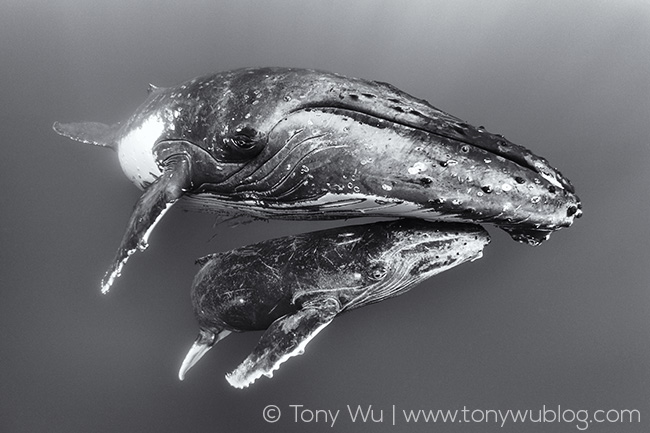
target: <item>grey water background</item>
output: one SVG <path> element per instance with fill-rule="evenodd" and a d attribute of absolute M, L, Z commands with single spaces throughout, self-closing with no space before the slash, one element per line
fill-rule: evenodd
<path fill-rule="evenodd" d="M 2 132 L 0 238 L 0 432 L 20 432 L 415 431 L 577 432 L 577 423 L 423 423 L 391 422 L 390 411 L 429 409 L 539 409 L 543 407 L 579 410 L 639 409 L 642 423 L 589 424 L 587 431 L 646 432 L 650 427 L 650 172 L 650 5 L 644 1 L 361 1 L 176 1 L 3 1 L 0 17 L 0 123 Z M 262 378 L 247 390 L 232 389 L 223 377 L 248 355 L 260 333 L 238 334 L 225 339 L 191 370 L 183 383 L 177 379 L 178 368 L 197 331 L 188 296 L 197 257 L 273 237 L 325 227 L 319 223 L 268 222 L 231 228 L 214 224 L 214 217 L 173 209 L 152 233 L 150 250 L 133 257 L 109 296 L 100 295 L 99 282 L 116 249 L 139 192 L 122 174 L 114 152 L 66 140 L 51 131 L 51 122 L 91 120 L 112 123 L 125 119 L 145 98 L 147 84 L 172 85 L 201 74 L 247 66 L 269 65 L 318 68 L 390 83 L 476 125 L 483 125 L 547 158 L 572 180 L 584 204 L 584 217 L 537 248 L 514 243 L 501 231 L 489 227 L 493 240 L 482 259 L 435 277 L 403 296 L 341 316 L 311 342 L 304 355 L 287 361 L 272 379 Z M 342 411 L 336 423 L 296 420 L 291 405 Z M 384 423 L 351 422 L 345 405 L 384 410 Z M 264 422 L 262 410 L 272 403 L 283 411 L 275 424 Z"/>

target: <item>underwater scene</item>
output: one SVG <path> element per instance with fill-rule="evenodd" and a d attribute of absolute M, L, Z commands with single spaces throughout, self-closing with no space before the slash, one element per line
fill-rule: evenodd
<path fill-rule="evenodd" d="M 1 166 L 0 259 L 0 430 L 4 432 L 191 432 L 244 431 L 446 432 L 595 431 L 644 432 L 650 428 L 650 228 L 650 6 L 646 2 L 418 1 L 152 1 L 8 1 L 0 17 L 0 91 L 5 153 Z"/>

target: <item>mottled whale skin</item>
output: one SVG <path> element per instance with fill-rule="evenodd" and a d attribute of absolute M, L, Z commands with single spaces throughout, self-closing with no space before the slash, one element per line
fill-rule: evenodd
<path fill-rule="evenodd" d="M 108 290 L 130 255 L 145 248 L 153 227 L 173 204 L 185 196 L 190 207 L 205 211 L 224 210 L 261 218 L 322 219 L 361 217 L 409 217 L 432 221 L 439 220 L 494 224 L 510 233 L 513 239 L 535 245 L 545 240 L 552 231 L 569 226 L 582 213 L 581 204 L 569 180 L 542 158 L 500 136 L 472 126 L 388 84 L 319 71 L 285 68 L 248 68 L 202 76 L 172 88 L 151 88 L 150 95 L 125 124 L 109 126 L 98 123 L 54 123 L 55 132 L 75 140 L 116 149 L 124 175 L 145 191 L 135 207 L 114 260 L 102 283 L 103 293 Z"/>
<path fill-rule="evenodd" d="M 403 294 L 425 279 L 463 263 L 481 258 L 483 247 L 490 241 L 487 232 L 479 225 L 455 223 L 434 223 L 410 219 L 343 227 L 275 239 L 204 257 L 197 262 L 203 265 L 193 280 L 191 299 L 200 330 L 199 335 L 186 357 L 178 375 L 182 380 L 186 373 L 215 343 L 234 331 L 266 330 L 254 350 L 239 367 L 226 377 L 229 383 L 238 388 L 246 387 L 263 375 L 269 376 L 289 357 L 301 354 L 307 343 L 340 313 Z"/>

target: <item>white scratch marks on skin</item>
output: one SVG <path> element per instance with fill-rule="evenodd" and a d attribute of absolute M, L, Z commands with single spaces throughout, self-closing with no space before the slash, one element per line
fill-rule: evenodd
<path fill-rule="evenodd" d="M 263 261 L 261 261 L 261 264 L 267 268 L 268 268 L 270 272 L 271 272 L 276 279 L 280 279 L 281 277 L 281 276 L 277 269 Z"/>
<path fill-rule="evenodd" d="M 353 238 L 348 240 L 337 242 L 337 246 L 338 244 L 339 246 L 351 244 L 357 243 L 362 240 L 361 239 L 360 237 L 356 237 L 358 238 Z"/>

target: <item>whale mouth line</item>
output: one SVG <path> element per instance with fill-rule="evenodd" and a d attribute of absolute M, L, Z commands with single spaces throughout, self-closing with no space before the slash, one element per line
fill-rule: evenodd
<path fill-rule="evenodd" d="M 439 130 L 433 130 L 411 122 L 401 121 L 393 117 L 387 116 L 383 116 L 378 113 L 368 110 L 364 110 L 357 107 L 341 106 L 330 104 L 310 104 L 290 111 L 291 114 L 303 111 L 320 111 L 348 117 L 366 124 L 383 129 L 388 127 L 392 124 L 408 129 L 417 131 L 428 134 L 483 150 L 493 155 L 501 157 L 525 169 L 528 169 L 540 175 L 550 182 L 547 175 L 541 172 L 538 167 L 527 161 L 525 157 L 506 153 L 495 152 L 495 149 L 480 144 L 470 140 L 465 140 L 452 134 L 446 134 Z M 415 113 L 424 120 L 433 122 L 435 119 L 426 116 L 418 111 L 410 112 Z M 467 123 L 458 120 L 458 128 L 469 127 Z M 520 147 L 517 145 L 507 143 L 505 139 L 501 138 L 497 140 L 512 147 Z M 485 131 L 484 134 L 493 135 Z"/>

